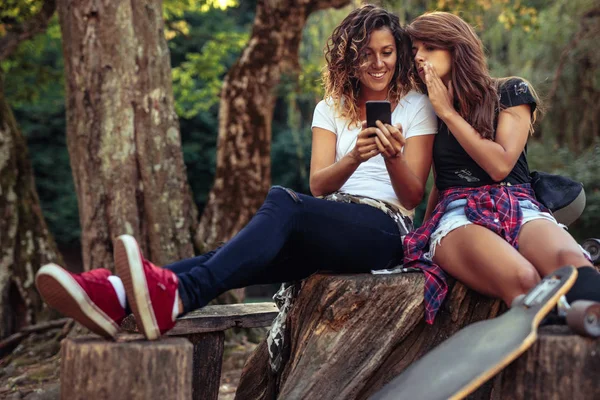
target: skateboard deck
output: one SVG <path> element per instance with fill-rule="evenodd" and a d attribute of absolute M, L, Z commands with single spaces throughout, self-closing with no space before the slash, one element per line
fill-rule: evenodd
<path fill-rule="evenodd" d="M 370 398 L 374 400 L 411 399 L 427 400 L 444 399 L 460 399 L 471 393 L 524 352 L 533 344 L 537 337 L 537 328 L 543 317 L 551 311 L 561 297 L 571 288 L 577 277 L 577 270 L 573 267 L 569 266 L 561 268 L 545 278 L 520 299 L 504 314 L 496 318 L 474 323 L 462 329 L 415 362 Z"/>

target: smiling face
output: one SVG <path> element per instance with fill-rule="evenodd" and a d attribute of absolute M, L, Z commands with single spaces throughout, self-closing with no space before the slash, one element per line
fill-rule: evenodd
<path fill-rule="evenodd" d="M 451 77 L 452 63 L 452 57 L 450 51 L 443 49 L 434 47 L 427 43 L 419 40 L 414 40 L 412 48 L 415 65 L 420 78 L 424 83 L 425 75 L 423 68 L 426 62 L 427 63 L 431 64 L 442 81 L 447 85 Z"/>
<path fill-rule="evenodd" d="M 387 97 L 390 84 L 396 70 L 397 54 L 396 43 L 393 35 L 389 28 L 382 28 L 372 32 L 368 44 L 363 51 L 364 58 L 365 62 L 361 65 L 359 76 L 362 98 L 371 100 L 384 99 Z"/>

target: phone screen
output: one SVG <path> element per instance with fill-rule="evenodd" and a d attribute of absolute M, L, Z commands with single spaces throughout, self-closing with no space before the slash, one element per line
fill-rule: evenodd
<path fill-rule="evenodd" d="M 385 124 L 391 124 L 391 106 L 389 101 L 386 100 L 382 101 L 366 101 L 367 127 L 374 127 L 376 126 L 375 122 L 378 120 Z"/>

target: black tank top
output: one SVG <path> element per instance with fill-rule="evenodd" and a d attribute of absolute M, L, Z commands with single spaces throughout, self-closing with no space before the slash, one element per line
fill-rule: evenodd
<path fill-rule="evenodd" d="M 453 187 L 477 187 L 496 183 L 465 151 L 443 121 L 439 120 L 439 129 L 434 141 L 433 158 L 436 171 L 436 185 L 439 190 L 443 190 Z M 501 109 L 530 104 L 532 114 L 536 107 L 536 102 L 526 82 L 521 79 L 515 78 L 507 80 L 499 89 Z M 514 168 L 503 181 L 512 184 L 521 184 L 530 182 L 530 174 L 526 157 L 526 146 Z"/>

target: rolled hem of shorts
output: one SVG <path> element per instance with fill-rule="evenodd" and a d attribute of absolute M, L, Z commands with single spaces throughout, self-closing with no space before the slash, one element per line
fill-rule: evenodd
<path fill-rule="evenodd" d="M 443 227 L 442 231 L 438 229 L 433 233 L 439 232 L 434 240 L 430 242 L 429 247 L 429 251 L 422 256 L 429 261 L 432 261 L 434 256 L 436 247 L 438 246 L 442 239 L 446 236 L 451 232 L 461 227 L 473 224 L 471 221 L 466 221 L 462 220 L 451 224 L 447 227 Z"/>
<path fill-rule="evenodd" d="M 567 226 L 558 222 L 553 216 L 552 214 L 545 212 L 539 212 L 537 215 L 526 218 L 523 218 L 523 220 L 521 224 L 521 227 L 525 225 L 527 223 L 535 220 L 542 219 L 549 220 L 547 221 L 553 222 L 560 227 L 567 230 Z"/>
<path fill-rule="evenodd" d="M 436 247 L 440 244 L 441 240 L 451 232 L 456 229 L 469 225 L 473 224 L 473 222 L 469 221 L 462 220 L 451 224 L 447 227 L 443 228 L 443 231 L 436 235 L 436 238 L 432 241 L 430 241 L 429 247 L 429 251 L 424 254 L 424 258 L 428 260 L 428 261 L 432 261 L 435 254 Z M 551 214 L 544 212 L 539 212 L 537 215 L 526 218 L 522 221 L 521 228 L 527 223 L 539 219 L 544 219 L 554 223 L 563 229 L 567 229 L 567 226 L 558 222 Z M 589 256 L 589 254 L 580 246 L 583 254 Z M 437 228 L 433 233 L 438 232 Z"/>

